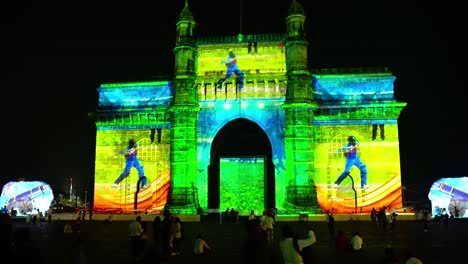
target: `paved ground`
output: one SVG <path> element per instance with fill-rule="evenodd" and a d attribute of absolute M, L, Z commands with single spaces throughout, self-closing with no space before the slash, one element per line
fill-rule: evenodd
<path fill-rule="evenodd" d="M 468 221 L 464 219 L 456 219 L 449 223 L 448 230 L 440 223 L 430 223 L 428 232 L 424 232 L 422 221 L 399 221 L 394 230 L 380 230 L 367 221 L 338 221 L 335 225 L 335 230 L 342 230 L 349 236 L 355 231 L 359 231 L 364 239 L 365 249 L 359 254 L 347 253 L 343 256 L 337 256 L 325 222 L 278 222 L 275 230 L 276 240 L 274 244 L 266 249 L 264 255 L 258 252 L 264 258 L 260 260 L 251 260 L 247 254 L 247 235 L 245 222 L 220 224 L 216 220 L 212 221 L 204 219 L 200 222 L 184 222 L 184 238 L 182 244 L 182 252 L 180 256 L 171 256 L 168 263 L 276 263 L 282 263 L 278 245 L 281 227 L 286 224 L 292 225 L 298 235 L 305 235 L 308 228 L 312 228 L 316 232 L 317 243 L 311 247 L 310 253 L 314 260 L 307 263 L 383 263 L 384 249 L 387 245 L 391 245 L 401 261 L 405 251 L 410 250 L 425 263 L 457 263 L 462 260 L 466 259 L 468 246 Z M 61 222 L 31 224 L 23 222 L 14 222 L 14 230 L 28 230 L 31 235 L 31 246 L 25 254 L 35 254 L 35 263 L 40 263 L 41 259 L 46 263 L 109 263 L 116 264 L 133 262 L 129 256 L 128 221 L 115 221 L 111 224 L 105 224 L 101 221 L 86 222 L 81 225 L 81 242 L 73 236 L 63 234 L 63 226 L 66 222 Z M 204 234 L 213 250 L 205 259 L 195 259 L 191 254 L 192 245 L 195 235 L 200 232 Z M 147 226 L 151 230 L 151 222 L 147 222 Z M 150 263 L 159 263 L 156 259 Z"/>

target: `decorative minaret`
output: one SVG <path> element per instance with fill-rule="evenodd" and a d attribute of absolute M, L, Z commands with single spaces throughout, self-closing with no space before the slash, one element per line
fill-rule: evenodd
<path fill-rule="evenodd" d="M 286 170 L 287 184 L 288 184 L 286 192 L 287 200 L 292 209 L 305 210 L 318 213 L 321 211 L 318 205 L 316 190 L 314 182 L 314 152 L 313 131 L 314 109 L 317 107 L 313 100 L 312 86 L 312 82 L 307 63 L 307 54 L 308 42 L 306 38 L 305 23 L 305 17 L 302 5 L 295 0 L 292 1 L 286 20 L 286 36 L 285 40 L 286 56 L 287 84 L 287 91 L 284 105 L 282 106 L 285 112 L 285 148 L 287 164 Z"/>
<path fill-rule="evenodd" d="M 174 94 L 174 99 L 173 104 L 170 109 L 171 121 L 172 125 L 170 134 L 171 140 L 171 186 L 168 203 L 169 208 L 177 208 L 188 214 L 196 212 L 195 204 L 192 195 L 194 181 L 196 183 L 197 167 L 197 138 L 199 102 L 197 86 L 195 82 L 196 78 L 196 68 L 197 48 L 194 32 L 196 24 L 186 1 L 185 6 L 182 11 L 176 26 L 176 39 L 174 51 L 175 57 L 175 69 L 174 78 L 172 83 Z"/>

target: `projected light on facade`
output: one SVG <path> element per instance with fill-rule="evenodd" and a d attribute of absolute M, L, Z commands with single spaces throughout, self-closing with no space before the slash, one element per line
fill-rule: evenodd
<path fill-rule="evenodd" d="M 315 214 L 332 208 L 335 213 L 369 212 L 373 208 L 388 207 L 395 208 L 402 207 L 398 125 L 399 114 L 406 104 L 395 100 L 393 90 L 395 78 L 388 69 L 322 69 L 310 70 L 307 64 L 307 42 L 300 29 L 305 18 L 298 2 L 294 1 L 288 17 L 286 34 L 251 35 L 227 37 L 197 38 L 193 35 L 196 23 L 186 5 L 176 26 L 175 75 L 173 81 L 103 84 L 99 89 L 99 110 L 92 115 L 97 126 L 94 209 L 99 210 L 121 210 L 125 212 L 160 210 L 167 206 L 181 213 L 194 214 L 212 209 L 224 211 L 228 206 L 244 214 L 275 207 L 282 213 L 295 213 L 305 210 Z M 146 188 L 138 184 L 140 171 L 133 167 L 127 177 L 115 187 L 114 182 L 125 169 L 127 161 L 122 151 L 126 149 L 129 139 L 135 139 L 138 146 L 138 157 L 148 183 Z M 334 184 L 345 169 L 346 158 L 343 151 L 349 136 L 355 136 L 359 145 L 359 155 L 366 169 L 366 177 L 361 177 L 361 171 L 356 166 L 350 167 L 349 174 L 335 188 Z M 226 77 L 228 67 L 224 60 L 232 50 L 236 54 L 237 66 L 243 72 Z"/>

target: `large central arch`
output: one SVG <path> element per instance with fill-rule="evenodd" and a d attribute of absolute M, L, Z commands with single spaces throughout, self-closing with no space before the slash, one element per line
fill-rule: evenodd
<path fill-rule="evenodd" d="M 220 208 L 220 157 L 235 157 L 260 156 L 264 157 L 265 167 L 264 180 L 264 189 L 256 191 L 263 192 L 264 202 L 264 209 L 275 207 L 275 183 L 274 166 L 272 160 L 272 147 L 267 135 L 256 123 L 244 118 L 240 118 L 229 122 L 220 130 L 213 140 L 210 152 L 210 163 L 208 172 L 208 207 L 222 210 L 225 208 Z"/>

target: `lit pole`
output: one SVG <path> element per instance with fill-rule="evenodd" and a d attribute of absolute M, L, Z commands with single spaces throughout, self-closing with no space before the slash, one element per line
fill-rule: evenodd
<path fill-rule="evenodd" d="M 347 172 L 347 176 L 349 176 L 351 180 L 352 186 L 353 192 L 354 190 L 355 200 L 355 212 L 353 213 L 357 213 L 357 192 L 354 185 L 354 181 L 352 176 L 348 173 Z"/>
<path fill-rule="evenodd" d="M 85 190 L 85 196 L 84 203 L 84 207 L 87 207 L 87 190 Z"/>
<path fill-rule="evenodd" d="M 72 196 L 72 184 L 73 186 L 72 182 L 72 178 L 70 178 L 70 192 L 69 196 L 70 194 L 70 200 Z"/>

